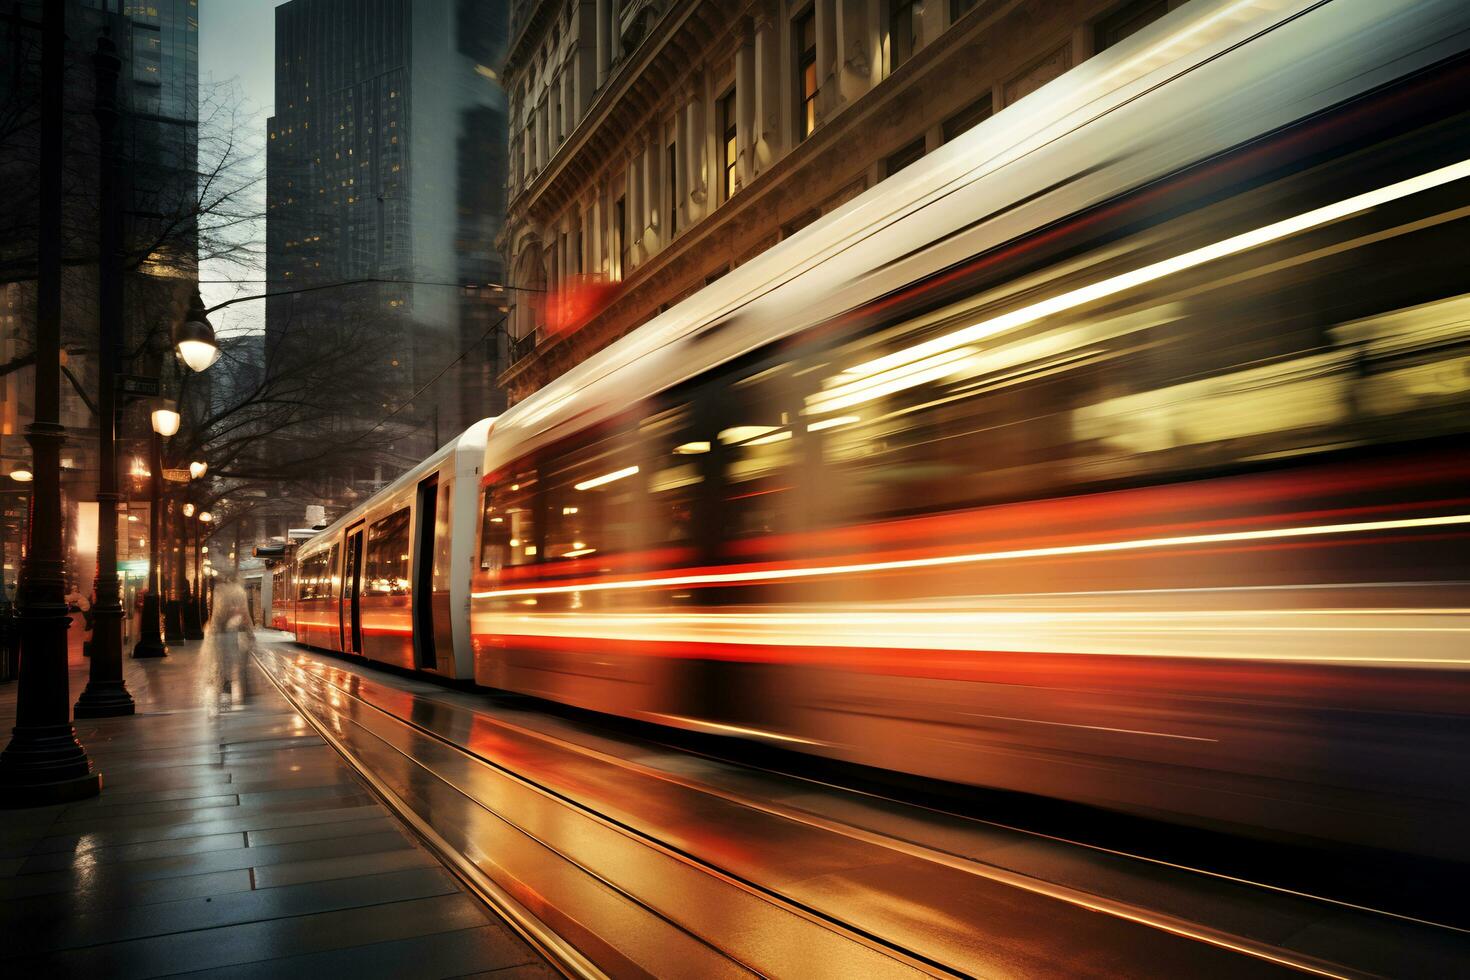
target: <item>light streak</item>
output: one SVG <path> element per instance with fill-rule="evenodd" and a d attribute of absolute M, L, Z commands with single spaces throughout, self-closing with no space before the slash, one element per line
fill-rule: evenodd
<path fill-rule="evenodd" d="M 861 421 L 860 417 L 856 416 L 838 416 L 831 418 L 812 422 L 807 425 L 807 431 L 811 432 L 820 431 L 842 425 L 854 423 Z"/>
<path fill-rule="evenodd" d="M 472 598 L 496 598 L 525 595 L 543 595 L 689 585 L 707 585 L 789 580 L 1041 558 L 1061 557 L 1268 540 L 1275 540 L 1384 531 L 1470 525 L 1470 514 L 1197 534 L 1054 546 L 837 565 L 683 575 L 608 582 L 490 590 L 472 593 Z"/>
<path fill-rule="evenodd" d="M 740 425 L 721 430 L 718 434 L 719 441 L 726 444 L 742 443 L 755 437 L 765 435 L 776 430 L 776 426 L 752 425 Z"/>
<path fill-rule="evenodd" d="M 839 383 L 812 398 L 808 412 L 829 411 L 865 402 L 945 375 L 937 366 L 910 375 L 921 366 L 947 353 L 954 357 L 954 348 L 992 338 L 999 334 L 1130 290 L 1157 280 L 1285 238 L 1470 176 L 1469 159 L 1302 213 L 1061 294 L 960 329 L 930 341 L 845 369 L 838 377 Z"/>
<path fill-rule="evenodd" d="M 605 485 L 638 473 L 641 469 L 636 465 L 632 465 L 573 485 L 577 491 L 583 491 Z"/>

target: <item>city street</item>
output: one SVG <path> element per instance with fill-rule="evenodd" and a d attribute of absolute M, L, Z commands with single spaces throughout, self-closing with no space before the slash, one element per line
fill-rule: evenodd
<path fill-rule="evenodd" d="M 14 0 L 0 14 L 0 830 L 0 976 L 406 978 L 886 978 L 1455 977 L 1470 969 L 1470 409 L 1470 3 L 1465 0 L 100 0 Z"/>
<path fill-rule="evenodd" d="M 1070 841 L 1009 823 L 924 805 L 720 756 L 720 739 L 689 746 L 519 699 L 454 689 L 304 650 L 277 632 L 218 634 L 127 670 L 141 714 L 80 727 L 108 787 L 104 800 L 31 811 L 6 824 L 0 917 L 10 967 L 31 975 L 319 976 L 325 969 L 365 976 L 551 976 L 525 931 L 560 969 L 581 975 L 653 973 L 675 956 L 695 975 L 1040 976 L 1192 975 L 1448 976 L 1470 951 L 1462 910 L 1440 907 L 1443 923 L 1409 914 L 1412 898 L 1388 897 L 1404 914 L 1210 871 L 1220 856 L 1200 852 L 1198 867 Z M 993 801 L 1011 822 L 1027 811 Z M 86 667 L 74 643 L 73 670 L 82 677 Z"/>

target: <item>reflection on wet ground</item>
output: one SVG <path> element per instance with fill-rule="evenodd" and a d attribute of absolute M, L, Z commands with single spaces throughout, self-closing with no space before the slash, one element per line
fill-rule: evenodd
<path fill-rule="evenodd" d="M 471 877 L 610 973 L 878 976 L 938 972 L 974 975 L 1256 975 L 1288 966 L 1332 972 L 1403 972 L 1407 957 L 1424 972 L 1445 972 L 1466 955 L 1463 934 L 1187 871 L 688 754 L 467 691 L 456 691 L 286 645 L 266 643 L 258 655 L 272 677 Z"/>
<path fill-rule="evenodd" d="M 181 974 L 281 977 L 340 971 L 353 976 L 440 977 L 495 969 L 537 978 L 555 976 L 529 945 L 472 897 L 412 838 L 259 670 L 251 634 L 221 631 L 204 642 L 175 645 L 165 660 L 125 661 L 125 680 L 137 703 L 136 716 L 78 721 L 77 732 L 104 778 L 102 795 L 70 805 L 0 813 L 0 975 L 142 977 Z M 0 685 L 0 724 L 7 732 L 15 711 L 15 684 Z M 85 685 L 87 666 L 74 635 L 71 662 L 72 692 Z"/>

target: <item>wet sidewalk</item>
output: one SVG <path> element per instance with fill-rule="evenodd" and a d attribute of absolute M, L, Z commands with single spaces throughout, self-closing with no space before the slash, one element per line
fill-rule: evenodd
<path fill-rule="evenodd" d="M 402 827 L 271 684 L 248 653 L 249 639 L 181 644 L 164 661 L 125 661 L 126 680 L 139 708 L 133 717 L 79 721 L 76 731 L 104 778 L 101 797 L 79 803 L 31 810 L 0 811 L 0 973 L 11 976 L 151 977 L 196 974 L 214 977 L 315 977 L 335 973 L 354 977 L 557 977 L 527 942 L 460 886 Z M 7 739 L 15 709 L 15 683 L 0 685 L 0 729 Z M 87 666 L 73 648 L 72 697 L 85 686 Z"/>

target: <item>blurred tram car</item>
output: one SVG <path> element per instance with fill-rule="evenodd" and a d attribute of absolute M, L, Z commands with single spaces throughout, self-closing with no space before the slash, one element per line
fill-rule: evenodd
<path fill-rule="evenodd" d="M 1466 857 L 1467 546 L 1470 522 L 1470 8 L 1463 0 L 1195 1 L 954 140 L 610 346 L 492 422 L 482 422 L 299 550 L 294 628 L 303 643 L 583 707 L 953 781 L 1031 792 L 1188 822 Z"/>

